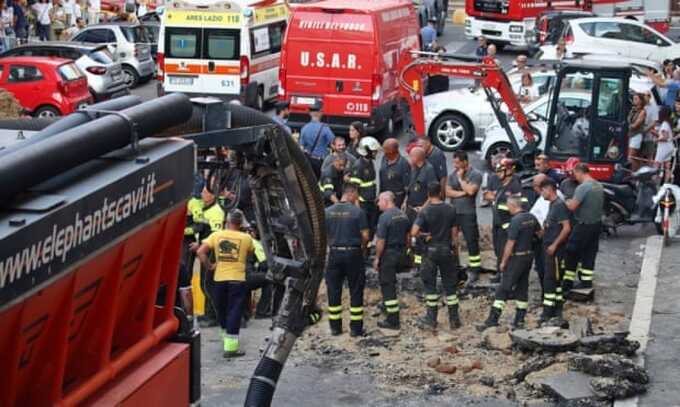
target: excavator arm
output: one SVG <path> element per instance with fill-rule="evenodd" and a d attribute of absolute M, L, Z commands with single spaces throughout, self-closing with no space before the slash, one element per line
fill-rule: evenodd
<path fill-rule="evenodd" d="M 424 100 L 424 86 L 428 76 L 441 75 L 451 77 L 477 80 L 485 92 L 497 119 L 506 132 L 513 147 L 513 156 L 518 157 L 530 154 L 535 149 L 537 130 L 531 125 L 504 72 L 489 56 L 481 59 L 474 57 L 446 54 L 440 54 L 416 51 L 412 53 L 413 58 L 401 69 L 399 78 L 401 95 L 409 105 L 415 131 L 417 136 L 422 136 L 426 135 Z M 501 102 L 507 106 L 509 112 L 522 130 L 526 146 L 521 150 L 515 135 L 509 125 L 507 116 L 500 108 Z M 493 89 L 500 95 L 500 101 L 494 96 Z"/>

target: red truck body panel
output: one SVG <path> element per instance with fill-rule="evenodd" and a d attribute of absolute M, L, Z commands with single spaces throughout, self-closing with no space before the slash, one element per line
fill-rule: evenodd
<path fill-rule="evenodd" d="M 324 114 L 330 118 L 344 118 L 350 121 L 358 119 L 369 122 L 387 106 L 395 106 L 399 99 L 398 68 L 402 59 L 410 57 L 409 51 L 419 49 L 419 29 L 415 11 L 410 1 L 397 0 L 364 2 L 348 6 L 346 2 L 335 0 L 329 0 L 293 8 L 282 52 L 280 77 L 282 86 L 282 99 L 290 101 L 292 115 L 299 114 L 303 124 L 310 105 L 317 101 L 322 101 Z"/>

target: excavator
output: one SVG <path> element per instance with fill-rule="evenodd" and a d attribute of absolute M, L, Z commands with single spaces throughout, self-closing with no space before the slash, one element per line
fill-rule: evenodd
<path fill-rule="evenodd" d="M 484 91 L 498 121 L 507 134 L 511 148 L 510 155 L 517 160 L 522 168 L 528 170 L 533 167 L 533 157 L 540 148 L 548 155 L 551 167 L 559 169 L 568 158 L 575 156 L 587 164 L 596 178 L 603 181 L 614 181 L 622 175 L 616 168 L 627 161 L 628 127 L 626 118 L 629 107 L 629 82 L 632 72 L 629 66 L 610 62 L 600 63 L 590 61 L 568 62 L 554 62 L 556 77 L 549 95 L 548 109 L 545 116 L 525 113 L 505 73 L 491 57 L 480 58 L 458 55 L 414 51 L 402 68 L 399 77 L 401 94 L 409 106 L 416 136 L 425 136 L 424 91 L 428 77 L 437 75 L 474 80 Z M 577 93 L 586 104 L 575 107 L 569 103 L 569 97 Z M 539 120 L 547 123 L 545 134 L 541 134 L 536 125 Z M 513 128 L 510 118 L 519 128 L 519 135 Z"/>

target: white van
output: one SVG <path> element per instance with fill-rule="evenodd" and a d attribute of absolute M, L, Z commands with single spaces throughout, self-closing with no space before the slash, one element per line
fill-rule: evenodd
<path fill-rule="evenodd" d="M 165 5 L 162 17 L 158 43 L 158 94 L 179 92 L 194 96 L 214 96 L 226 99 L 239 99 L 243 104 L 261 109 L 266 101 L 277 97 L 279 85 L 279 69 L 281 46 L 289 14 L 286 4 L 281 0 L 172 0 Z"/>

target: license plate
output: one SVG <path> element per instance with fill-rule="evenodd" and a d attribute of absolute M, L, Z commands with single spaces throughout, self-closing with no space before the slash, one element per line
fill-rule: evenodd
<path fill-rule="evenodd" d="M 494 24 L 485 24 L 481 27 L 484 29 L 494 30 L 496 28 Z"/>
<path fill-rule="evenodd" d="M 169 84 L 172 85 L 193 85 L 194 81 L 194 77 L 182 77 L 170 76 L 169 79 Z"/>
<path fill-rule="evenodd" d="M 295 104 L 306 105 L 313 105 L 316 103 L 316 99 L 312 97 L 296 97 L 295 100 Z"/>

